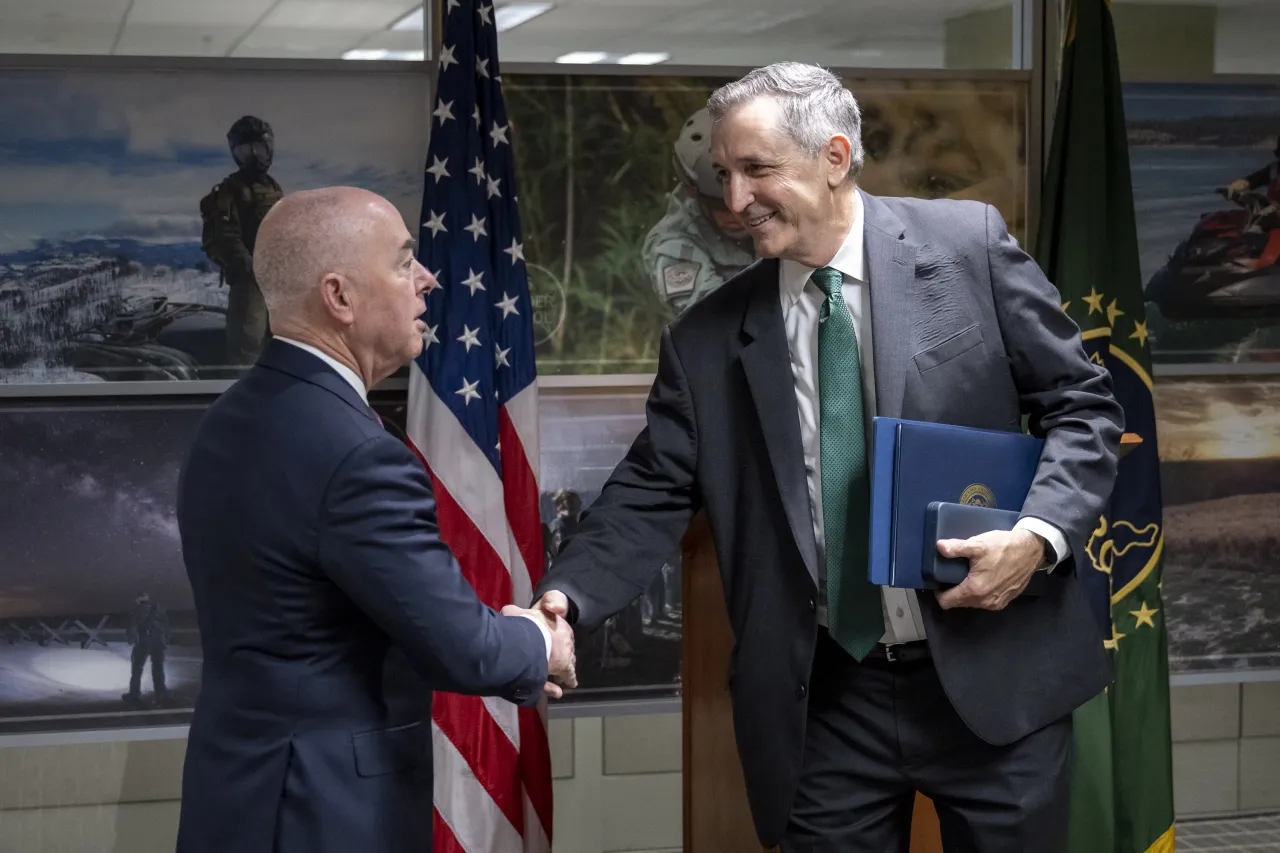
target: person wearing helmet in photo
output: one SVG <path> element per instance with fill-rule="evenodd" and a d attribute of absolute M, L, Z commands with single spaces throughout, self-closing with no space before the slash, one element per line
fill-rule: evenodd
<path fill-rule="evenodd" d="M 1226 196 L 1233 200 L 1242 194 L 1251 190 L 1262 189 L 1272 205 L 1280 204 L 1280 137 L 1277 137 L 1271 161 L 1256 171 L 1244 177 L 1231 182 L 1226 188 Z"/>
<path fill-rule="evenodd" d="M 203 223 L 202 248 L 211 260 L 218 265 L 229 288 L 226 325 L 226 361 L 229 366 L 246 366 L 254 363 L 269 333 L 266 306 L 253 272 L 252 257 L 259 226 L 268 211 L 283 196 L 281 186 L 268 172 L 273 162 L 274 134 L 270 123 L 248 114 L 237 120 L 227 133 L 228 145 L 238 168 L 210 191 L 199 203 Z"/>
<path fill-rule="evenodd" d="M 642 250 L 644 264 L 661 299 L 677 314 L 718 287 L 726 280 L 755 261 L 751 240 L 724 204 L 722 190 L 711 162 L 710 143 L 711 122 L 705 107 L 686 119 L 674 146 L 673 163 L 681 183 L 670 193 L 666 214 L 647 234 Z"/>

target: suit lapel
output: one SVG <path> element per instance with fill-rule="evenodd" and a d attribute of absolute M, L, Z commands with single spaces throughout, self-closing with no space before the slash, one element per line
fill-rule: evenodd
<path fill-rule="evenodd" d="M 859 190 L 864 207 L 864 228 L 869 284 L 876 392 L 876 414 L 886 417 L 901 417 L 906 373 L 912 352 L 912 311 L 916 248 L 908 241 L 904 226 L 895 214 L 879 199 Z"/>
<path fill-rule="evenodd" d="M 741 360 L 761 424 L 766 445 L 789 525 L 811 577 L 817 582 L 818 574 L 817 553 L 794 388 L 790 367 L 791 359 L 784 326 L 778 287 L 778 261 L 765 259 L 755 270 L 743 330 L 749 339 L 741 352 Z"/>

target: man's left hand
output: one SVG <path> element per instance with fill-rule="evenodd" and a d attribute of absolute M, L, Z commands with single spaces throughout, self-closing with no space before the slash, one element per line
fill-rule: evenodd
<path fill-rule="evenodd" d="M 947 557 L 964 557 L 969 559 L 969 573 L 964 581 L 951 589 L 938 593 L 938 602 L 945 609 L 964 607 L 992 610 L 1001 610 L 1024 590 L 1037 568 L 1043 564 L 1046 543 L 1036 534 L 1027 530 L 1016 529 L 1011 531 L 991 531 L 965 540 L 951 539 L 938 541 L 938 552 Z"/>

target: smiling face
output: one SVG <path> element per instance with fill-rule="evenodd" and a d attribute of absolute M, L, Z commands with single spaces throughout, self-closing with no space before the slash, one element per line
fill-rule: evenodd
<path fill-rule="evenodd" d="M 854 185 L 846 180 L 850 166 L 850 141 L 842 135 L 833 136 L 816 154 L 808 154 L 786 133 L 782 105 L 773 97 L 761 96 L 731 109 L 712 129 L 712 152 L 727 206 L 752 239 L 757 256 L 793 260 L 812 267 L 824 266 L 839 248 L 851 225 Z"/>

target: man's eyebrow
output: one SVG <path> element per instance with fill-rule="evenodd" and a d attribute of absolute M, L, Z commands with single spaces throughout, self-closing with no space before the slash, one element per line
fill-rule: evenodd
<path fill-rule="evenodd" d="M 417 248 L 417 240 L 411 237 L 405 241 L 401 248 L 401 252 L 407 251 L 412 253 Z"/>

